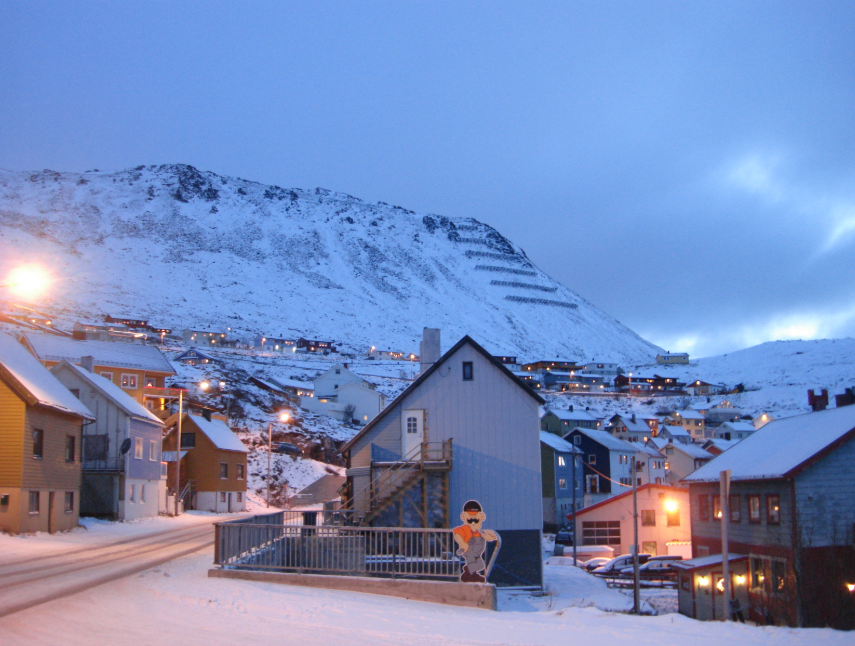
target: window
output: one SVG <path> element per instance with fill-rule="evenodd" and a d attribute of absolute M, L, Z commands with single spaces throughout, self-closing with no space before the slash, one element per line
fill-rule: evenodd
<path fill-rule="evenodd" d="M 143 459 L 143 438 L 135 438 L 134 445 L 134 459 Z"/>
<path fill-rule="evenodd" d="M 764 566 L 764 561 L 759 558 L 751 558 L 751 587 L 757 589 L 762 589 L 764 586 L 765 577 Z"/>
<path fill-rule="evenodd" d="M 657 556 L 657 543 L 654 541 L 647 542 L 642 542 L 642 553 L 650 554 L 652 556 Z"/>
<path fill-rule="evenodd" d="M 237 495 L 237 502 L 239 503 L 243 501 L 243 496 L 241 492 L 238 492 Z"/>
<path fill-rule="evenodd" d="M 65 492 L 64 497 L 64 513 L 73 513 L 74 509 L 74 492 Z"/>
<path fill-rule="evenodd" d="M 655 480 L 655 484 L 662 484 L 662 478 L 660 477 L 656 477 Z"/>
<path fill-rule="evenodd" d="M 244 464 L 240 463 L 236 465 L 236 475 L 237 479 L 241 480 L 244 479 Z"/>
<path fill-rule="evenodd" d="M 673 447 L 666 447 L 665 451 L 666 453 L 666 455 L 672 455 L 674 454 L 674 450 Z"/>
<path fill-rule="evenodd" d="M 40 493 L 37 491 L 29 491 L 29 512 L 31 515 L 35 515 L 39 513 Z"/>
<path fill-rule="evenodd" d="M 566 490 L 567 488 L 567 483 L 566 479 L 562 478 L 558 479 L 559 489 Z"/>
<path fill-rule="evenodd" d="M 770 562 L 771 568 L 771 590 L 773 594 L 782 594 L 786 593 L 786 565 L 784 561 L 774 560 Z"/>
<path fill-rule="evenodd" d="M 749 515 L 749 522 L 754 523 L 761 523 L 760 504 L 760 495 L 748 495 Z"/>
<path fill-rule="evenodd" d="M 599 480 L 597 475 L 586 475 L 586 493 L 599 493 Z"/>
<path fill-rule="evenodd" d="M 223 479 L 227 479 L 228 477 L 228 464 L 226 463 L 220 463 L 220 478 Z"/>
<path fill-rule="evenodd" d="M 590 456 L 589 454 L 588 463 L 591 465 L 596 465 L 597 461 L 596 460 L 596 455 L 592 454 Z"/>
<path fill-rule="evenodd" d="M 181 448 L 195 448 L 195 432 L 190 432 L 188 433 L 182 433 L 181 438 Z"/>
<path fill-rule="evenodd" d="M 562 456 L 558 456 L 558 466 L 566 466 L 566 461 L 564 457 Z"/>
<path fill-rule="evenodd" d="M 469 381 L 473 380 L 473 362 L 462 362 L 462 371 L 463 377 L 462 377 L 464 381 Z"/>
<path fill-rule="evenodd" d="M 713 519 L 716 520 L 722 520 L 721 500 L 720 496 L 714 495 L 712 497 Z"/>
<path fill-rule="evenodd" d="M 158 455 L 157 442 L 154 440 L 150 440 L 149 444 L 150 448 L 149 453 L 149 461 L 157 461 Z"/>
<path fill-rule="evenodd" d="M 121 387 L 128 389 L 137 389 L 137 376 L 132 374 L 121 374 Z"/>
<path fill-rule="evenodd" d="M 135 485 L 130 483 L 129 488 L 129 496 L 128 500 L 131 504 L 135 502 Z"/>
<path fill-rule="evenodd" d="M 10 498 L 10 494 L 3 494 L 1 495 L 0 496 L 0 506 L 4 506 L 8 507 Z"/>
<path fill-rule="evenodd" d="M 780 524 L 780 514 L 779 495 L 767 495 L 766 498 L 767 523 L 772 524 Z M 773 584 L 774 582 L 774 574 L 773 576 Z"/>
<path fill-rule="evenodd" d="M 655 526 L 655 510 L 642 510 L 641 513 L 642 526 Z"/>
<path fill-rule="evenodd" d="M 156 387 L 156 378 L 152 377 L 147 377 L 145 380 L 145 387 L 147 388 L 152 387 Z"/>
<path fill-rule="evenodd" d="M 709 495 L 700 495 L 698 498 L 698 503 L 699 521 L 708 521 L 710 518 Z"/>
<path fill-rule="evenodd" d="M 670 463 L 666 461 L 665 463 L 664 461 L 664 469 L 666 470 L 670 470 Z"/>
<path fill-rule="evenodd" d="M 680 516 L 679 509 L 676 509 L 672 511 L 666 511 L 667 517 L 667 526 L 672 527 L 676 527 L 680 526 Z"/>
<path fill-rule="evenodd" d="M 621 542 L 620 525 L 620 521 L 592 521 L 588 522 L 582 522 L 582 545 L 615 545 L 619 546 Z"/>
<path fill-rule="evenodd" d="M 140 486 L 140 490 L 139 499 L 141 503 L 145 503 L 145 486 L 146 485 L 142 484 Z"/>
<path fill-rule="evenodd" d="M 224 492 L 220 492 L 220 502 L 226 502 L 226 493 Z"/>
<path fill-rule="evenodd" d="M 729 509 L 730 521 L 733 523 L 737 523 L 741 522 L 741 497 L 738 495 L 730 495 L 729 500 Z"/>
<path fill-rule="evenodd" d="M 579 435 L 575 435 L 573 438 L 573 444 L 576 445 L 580 445 L 581 443 L 581 436 Z"/>
<path fill-rule="evenodd" d="M 33 459 L 43 459 L 44 431 L 40 429 L 33 429 L 32 433 L 33 451 Z"/>
<path fill-rule="evenodd" d="M 113 377 L 113 373 L 111 372 L 101 372 L 100 375 L 101 376 L 111 381 L 112 381 Z"/>
<path fill-rule="evenodd" d="M 66 462 L 75 462 L 76 444 L 76 438 L 72 435 L 66 435 L 65 452 L 65 458 Z"/>
<path fill-rule="evenodd" d="M 406 430 L 407 434 L 418 434 L 418 421 L 416 417 L 407 417 L 406 422 Z"/>

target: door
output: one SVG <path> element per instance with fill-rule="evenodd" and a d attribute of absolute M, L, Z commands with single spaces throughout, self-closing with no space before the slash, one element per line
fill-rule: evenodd
<path fill-rule="evenodd" d="M 48 500 L 48 533 L 54 533 L 55 529 L 54 516 L 55 492 L 51 491 L 50 490 Z"/>
<path fill-rule="evenodd" d="M 424 409 L 409 409 L 402 412 L 402 459 L 415 460 L 419 460 L 419 454 L 418 450 L 424 440 Z"/>
<path fill-rule="evenodd" d="M 229 492 L 227 495 L 228 503 L 228 511 L 230 514 L 233 510 L 232 503 L 233 493 Z"/>
<path fill-rule="evenodd" d="M 713 590 L 713 619 L 722 620 L 726 618 L 729 611 L 729 606 L 724 597 L 724 582 L 722 572 L 713 572 L 712 579 L 714 581 Z M 730 579 L 730 585 L 731 599 L 734 599 L 734 578 L 731 572 Z"/>

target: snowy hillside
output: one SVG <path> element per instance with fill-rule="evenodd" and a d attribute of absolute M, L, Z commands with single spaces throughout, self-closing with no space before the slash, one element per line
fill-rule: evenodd
<path fill-rule="evenodd" d="M 416 353 L 423 326 L 442 328 L 445 348 L 467 333 L 495 352 L 514 353 L 527 360 L 545 357 L 610 358 L 625 364 L 650 361 L 658 349 L 538 269 L 519 248 L 490 227 L 472 219 L 427 215 L 326 190 L 285 189 L 199 171 L 187 165 L 168 165 L 115 172 L 57 173 L 0 171 L 0 277 L 17 263 L 37 260 L 50 266 L 60 278 L 43 307 L 60 322 L 109 313 L 130 315 L 179 330 L 185 326 L 230 327 L 239 334 L 327 337 L 341 341 L 344 348 L 361 351 L 372 345 Z"/>

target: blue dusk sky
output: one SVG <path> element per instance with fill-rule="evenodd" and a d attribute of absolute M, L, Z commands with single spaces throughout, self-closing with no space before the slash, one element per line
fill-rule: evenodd
<path fill-rule="evenodd" d="M 855 337 L 855 2 L 605 2 L 23 2 L 0 3 L 0 168 L 15 170 L 116 170 L 146 164 L 186 162 L 204 170 L 287 187 L 326 188 L 423 212 L 477 218 L 518 243 L 539 267 L 643 336 L 667 349 L 706 357 L 775 339 Z"/>

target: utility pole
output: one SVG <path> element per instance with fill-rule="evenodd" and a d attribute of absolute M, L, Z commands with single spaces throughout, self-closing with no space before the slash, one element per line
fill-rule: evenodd
<path fill-rule="evenodd" d="M 268 433 L 268 454 L 267 477 L 267 484 L 266 507 L 270 508 L 271 484 L 271 469 L 272 447 L 272 420 L 269 424 Z"/>
<path fill-rule="evenodd" d="M 720 472 L 720 510 L 722 515 L 721 522 L 722 554 L 723 600 L 723 612 L 725 621 L 730 620 L 730 588 L 729 563 L 728 527 L 729 519 L 729 490 L 731 470 L 724 470 Z"/>
<path fill-rule="evenodd" d="M 577 545 L 578 539 L 576 513 L 577 507 L 576 499 L 577 483 L 576 469 L 577 451 L 574 445 L 574 451 L 571 457 L 573 464 L 572 472 L 573 486 L 572 506 L 573 522 L 573 563 L 575 567 L 577 564 Z"/>
<path fill-rule="evenodd" d="M 183 389 L 179 389 L 179 405 L 177 431 L 176 448 L 176 475 L 175 479 L 176 483 L 175 490 L 174 515 L 176 516 L 180 515 L 179 508 L 180 484 L 180 463 L 182 426 L 183 414 Z"/>
<path fill-rule="evenodd" d="M 632 488 L 633 510 L 633 528 L 634 532 L 633 557 L 633 573 L 634 579 L 633 610 L 634 614 L 639 614 L 640 606 L 639 564 L 638 543 L 638 520 L 637 497 L 636 457 L 632 456 Z"/>

